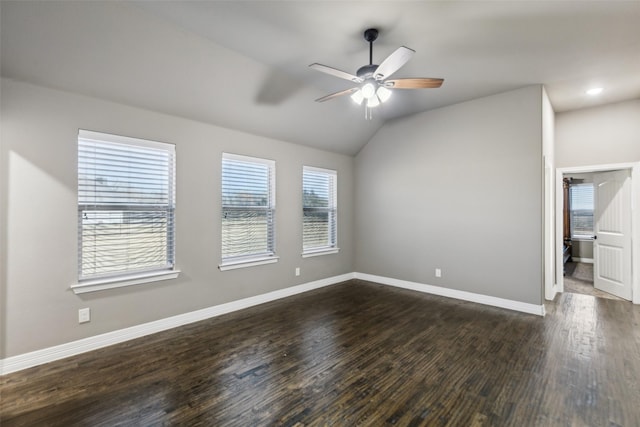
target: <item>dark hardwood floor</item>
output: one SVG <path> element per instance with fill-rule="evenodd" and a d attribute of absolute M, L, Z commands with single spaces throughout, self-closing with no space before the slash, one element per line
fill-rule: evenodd
<path fill-rule="evenodd" d="M 445 426 L 640 426 L 640 308 L 630 303 L 567 293 L 548 305 L 546 318 L 402 290 L 361 281 L 352 281 L 237 312 L 23 371 L 0 377 L 0 423 L 1 427 L 53 425 L 66 426 L 162 425 L 201 426 L 311 425 L 352 426 L 356 425 Z"/>

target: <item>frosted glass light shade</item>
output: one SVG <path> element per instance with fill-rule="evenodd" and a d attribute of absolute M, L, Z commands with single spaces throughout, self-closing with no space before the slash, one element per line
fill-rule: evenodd
<path fill-rule="evenodd" d="M 379 99 L 382 103 L 386 102 L 390 97 L 392 93 L 392 91 L 391 91 L 386 88 L 382 86 L 381 86 L 377 89 L 376 93 Z"/>
<path fill-rule="evenodd" d="M 372 108 L 376 107 L 381 104 L 377 96 L 373 95 L 375 96 L 368 98 L 367 103 L 367 107 Z"/>
<path fill-rule="evenodd" d="M 370 99 L 375 96 L 376 91 L 375 87 L 373 83 L 367 83 L 362 86 L 361 91 L 364 98 Z"/>
<path fill-rule="evenodd" d="M 359 89 L 351 95 L 351 99 L 356 103 L 359 105 L 361 105 L 364 99 L 364 97 L 361 90 Z"/>

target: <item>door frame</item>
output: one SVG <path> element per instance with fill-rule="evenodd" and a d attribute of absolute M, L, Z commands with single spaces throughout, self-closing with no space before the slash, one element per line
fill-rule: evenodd
<path fill-rule="evenodd" d="M 631 277 L 632 287 L 632 302 L 640 305 L 640 260 L 640 161 L 631 163 L 625 163 L 557 168 L 555 176 L 555 240 L 556 276 L 554 285 L 546 284 L 545 294 L 548 300 L 554 299 L 556 293 L 564 292 L 563 261 L 563 200 L 564 194 L 562 186 L 564 174 L 571 173 L 601 172 L 626 169 L 630 170 L 631 180 L 631 229 L 632 273 Z"/>

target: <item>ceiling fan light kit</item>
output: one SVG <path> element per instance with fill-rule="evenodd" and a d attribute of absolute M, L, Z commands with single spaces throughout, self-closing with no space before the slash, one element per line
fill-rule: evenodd
<path fill-rule="evenodd" d="M 391 89 L 408 89 L 439 88 L 445 80 L 437 78 L 410 78 L 387 80 L 388 78 L 410 60 L 415 51 L 404 46 L 400 47 L 390 55 L 379 65 L 373 64 L 373 43 L 377 38 L 379 33 L 377 29 L 371 28 L 364 31 L 364 38 L 369 44 L 369 64 L 359 68 L 355 75 L 324 65 L 316 63 L 310 65 L 309 67 L 328 74 L 359 84 L 360 86 L 327 95 L 316 100 L 316 102 L 323 102 L 340 96 L 349 94 L 354 102 L 361 106 L 366 99 L 365 110 L 365 118 L 370 120 L 372 116 L 371 109 L 389 100 L 392 93 Z"/>

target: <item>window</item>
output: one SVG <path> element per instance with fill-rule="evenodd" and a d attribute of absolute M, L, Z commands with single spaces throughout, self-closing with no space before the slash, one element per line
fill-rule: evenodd
<path fill-rule="evenodd" d="M 219 269 L 224 270 L 268 263 L 277 261 L 275 254 L 275 161 L 223 153 L 222 167 L 222 262 Z"/>
<path fill-rule="evenodd" d="M 74 290 L 83 286 L 83 282 L 94 283 L 115 281 L 136 278 L 136 283 L 141 283 L 140 277 L 170 278 L 178 276 L 161 277 L 163 273 L 173 273 L 174 261 L 175 165 L 175 145 L 80 130 L 78 140 L 78 253 L 79 285 L 73 286 Z"/>
<path fill-rule="evenodd" d="M 311 256 L 338 252 L 337 243 L 337 171 L 304 166 L 303 171 L 303 256 Z"/>
<path fill-rule="evenodd" d="M 594 188 L 592 183 L 586 184 L 572 184 L 570 187 L 570 214 L 571 238 L 592 238 L 594 234 Z"/>

